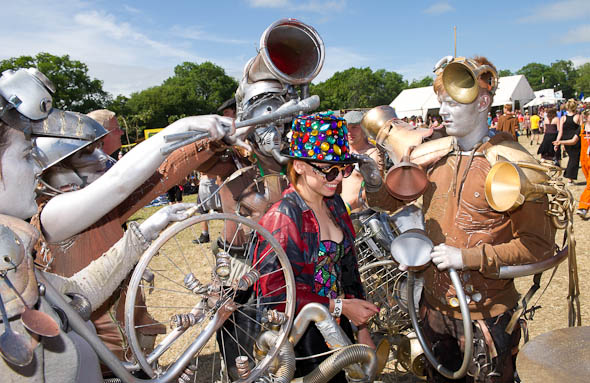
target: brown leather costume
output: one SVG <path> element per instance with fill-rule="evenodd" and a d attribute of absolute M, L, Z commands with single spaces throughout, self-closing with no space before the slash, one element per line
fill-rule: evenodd
<path fill-rule="evenodd" d="M 518 118 L 513 114 L 509 113 L 511 114 L 506 114 L 499 117 L 497 127 L 497 132 L 506 132 L 512 135 L 513 139 L 517 140 L 516 132 L 519 128 Z"/>
<path fill-rule="evenodd" d="M 459 273 L 467 295 L 482 294 L 480 302 L 471 301 L 469 305 L 473 320 L 494 317 L 516 306 L 519 297 L 512 280 L 490 279 L 497 274 L 501 265 L 512 265 L 533 263 L 552 256 L 555 250 L 554 243 L 555 230 L 546 212 L 548 205 L 547 197 L 535 202 L 527 202 L 513 212 L 502 213 L 492 210 L 485 198 L 485 179 L 491 167 L 489 162 L 481 153 L 490 146 L 511 139 L 507 133 L 500 133 L 478 148 L 475 156 L 451 153 L 436 162 L 428 168 L 427 174 L 431 183 L 423 196 L 423 206 L 427 234 L 435 245 L 443 243 L 462 249 L 463 263 L 467 269 Z M 432 263 L 425 272 L 424 296 L 428 304 L 445 315 L 461 319 L 459 307 L 452 307 L 448 301 L 457 296 L 448 273 L 439 271 Z M 370 206 L 377 206 L 393 211 L 403 205 L 381 189 L 378 193 L 367 193 Z"/>
<path fill-rule="evenodd" d="M 124 232 L 122 225 L 136 212 L 155 198 L 183 180 L 190 172 L 207 162 L 222 164 L 216 157 L 217 152 L 225 148 L 205 139 L 176 150 L 164 161 L 156 172 L 124 201 L 94 224 L 81 233 L 58 243 L 47 243 L 47 250 L 42 249 L 44 243 L 38 242 L 36 263 L 42 267 L 48 266 L 48 271 L 67 277 L 71 276 L 99 257 L 123 236 Z M 99 337 L 120 359 L 125 360 L 125 348 L 127 343 L 124 337 L 122 324 L 124 320 L 124 290 L 120 289 L 122 295 L 116 293 L 100 307 L 94 310 L 92 317 Z M 166 332 L 163 325 L 154 325 L 139 328 L 143 335 L 155 335 Z M 138 320 L 139 324 L 153 323 L 146 310 L 142 309 Z M 39 215 L 45 204 L 40 204 L 39 212 L 30 222 L 40 229 Z"/>

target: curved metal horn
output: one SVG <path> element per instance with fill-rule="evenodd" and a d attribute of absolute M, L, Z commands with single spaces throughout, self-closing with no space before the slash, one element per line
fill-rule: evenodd
<path fill-rule="evenodd" d="M 250 63 L 247 69 L 248 82 L 254 82 L 262 80 L 277 80 L 281 82 L 296 85 L 309 83 L 314 79 L 322 68 L 325 56 L 324 44 L 319 34 L 310 26 L 295 19 L 290 18 L 279 20 L 270 25 L 261 36 L 259 53 Z"/>
<path fill-rule="evenodd" d="M 498 85 L 498 75 L 495 69 L 488 65 L 481 65 L 473 60 L 464 57 L 454 58 L 453 61 L 445 65 L 443 63 L 442 76 L 443 86 L 451 98 L 460 103 L 468 104 L 474 101 L 478 97 L 480 87 L 485 88 L 493 94 L 496 90 Z"/>

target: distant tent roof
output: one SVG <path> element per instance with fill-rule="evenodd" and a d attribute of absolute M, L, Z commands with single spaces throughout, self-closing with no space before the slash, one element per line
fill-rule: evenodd
<path fill-rule="evenodd" d="M 399 118 L 408 117 L 413 115 L 426 117 L 428 110 L 441 108 L 432 86 L 420 88 L 408 89 L 401 92 L 390 104 L 396 111 Z M 534 93 L 524 75 L 514 75 L 500 78 L 498 88 L 492 106 L 497 106 L 507 104 L 511 104 L 518 100 L 521 106 L 535 98 Z"/>
<path fill-rule="evenodd" d="M 509 76 L 500 78 L 498 88 L 496 92 L 492 106 L 498 106 L 506 104 L 512 104 L 513 102 L 518 100 L 521 106 L 535 98 L 533 90 L 524 75 L 516 75 L 514 76 Z"/>
<path fill-rule="evenodd" d="M 401 118 L 415 116 L 422 116 L 424 117 L 428 109 L 435 109 L 440 107 L 432 86 L 427 87 L 417 88 L 403 90 L 390 104 L 395 110 L 398 117 Z"/>

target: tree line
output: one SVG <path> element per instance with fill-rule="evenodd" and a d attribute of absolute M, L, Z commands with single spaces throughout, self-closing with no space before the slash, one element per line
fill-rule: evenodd
<path fill-rule="evenodd" d="M 134 142 L 142 137 L 143 129 L 161 128 L 184 116 L 215 113 L 219 105 L 234 95 L 238 82 L 226 74 L 224 69 L 210 62 L 198 63 L 185 62 L 175 67 L 173 76 L 167 79 L 160 85 L 132 93 L 129 97 L 121 95 L 114 97 L 103 89 L 103 81 L 89 77 L 87 65 L 68 56 L 57 56 L 47 53 L 40 53 L 35 56 L 21 56 L 0 61 L 0 71 L 23 67 L 36 67 L 56 85 L 57 90 L 54 96 L 54 105 L 59 108 L 84 113 L 97 109 L 106 108 L 115 112 L 119 117 L 130 141 Z M 359 108 L 369 108 L 390 103 L 403 89 L 430 86 L 434 79 L 430 76 L 409 82 L 396 72 L 381 69 L 374 71 L 369 68 L 353 68 L 336 73 L 326 80 L 310 87 L 311 93 L 319 95 L 321 100 L 320 110 Z M 559 60 L 548 65 L 537 63 L 529 63 L 514 73 L 509 70 L 499 70 L 500 77 L 516 74 L 524 74 L 533 90 L 552 88 L 563 91 L 564 98 L 571 98 L 584 93 L 590 97 L 590 62 L 576 68 L 570 60 Z"/>

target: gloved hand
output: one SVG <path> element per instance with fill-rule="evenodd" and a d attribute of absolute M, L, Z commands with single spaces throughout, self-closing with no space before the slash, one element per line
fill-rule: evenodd
<path fill-rule="evenodd" d="M 239 146 L 249 151 L 253 151 L 251 147 L 245 140 L 244 142 L 245 138 L 252 130 L 253 126 L 249 126 L 240 128 L 236 129 L 233 129 L 232 133 L 226 135 L 223 140 L 230 145 Z M 234 124 L 235 127 L 235 121 Z"/>
<path fill-rule="evenodd" d="M 206 115 L 202 116 L 196 116 L 186 117 L 176 121 L 167 128 L 167 133 L 176 133 L 193 131 L 198 132 L 206 132 L 211 140 L 219 140 L 235 133 L 235 124 L 232 118 L 215 115 Z"/>
<path fill-rule="evenodd" d="M 370 192 L 375 192 L 379 190 L 382 184 L 382 179 L 380 171 L 376 162 L 371 158 L 368 155 L 362 154 L 355 156 L 358 160 L 359 166 L 359 170 L 364 179 L 365 183 L 365 189 Z"/>
<path fill-rule="evenodd" d="M 462 256 L 461 249 L 443 244 L 439 244 L 432 249 L 431 256 L 432 262 L 436 265 L 438 269 L 442 271 L 447 269 L 452 268 L 456 270 L 462 270 L 464 267 Z"/>
<path fill-rule="evenodd" d="M 157 238 L 159 234 L 170 222 L 180 221 L 189 217 L 189 214 L 185 211 L 195 206 L 195 204 L 189 203 L 180 203 L 164 207 L 152 215 L 139 225 L 139 229 L 146 239 L 146 240 L 151 241 Z"/>

